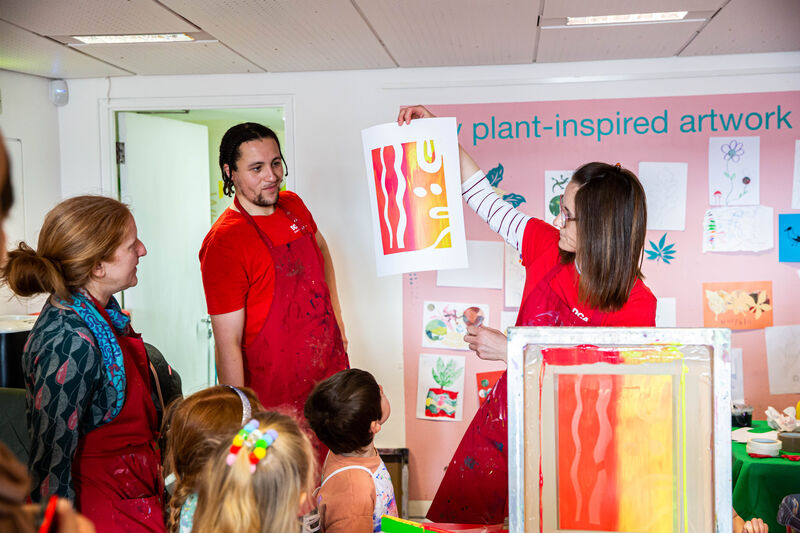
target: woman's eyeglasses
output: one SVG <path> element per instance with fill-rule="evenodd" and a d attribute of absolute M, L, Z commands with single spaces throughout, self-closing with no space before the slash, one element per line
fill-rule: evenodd
<path fill-rule="evenodd" d="M 565 224 L 571 220 L 576 220 L 576 216 L 572 215 L 565 210 L 564 203 L 564 195 L 562 194 L 559 199 L 560 214 L 564 223 Z"/>

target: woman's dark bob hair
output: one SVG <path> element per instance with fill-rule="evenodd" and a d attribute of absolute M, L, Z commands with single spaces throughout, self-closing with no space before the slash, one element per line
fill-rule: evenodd
<path fill-rule="evenodd" d="M 625 304 L 636 281 L 643 278 L 641 268 L 647 221 L 645 192 L 637 177 L 630 171 L 619 166 L 598 162 L 590 162 L 576 170 L 571 180 L 579 186 L 575 199 L 575 212 L 577 228 L 577 251 L 573 253 L 560 251 L 561 261 L 565 264 L 576 260 L 580 268 L 579 297 L 582 302 L 603 312 L 618 311 Z"/>

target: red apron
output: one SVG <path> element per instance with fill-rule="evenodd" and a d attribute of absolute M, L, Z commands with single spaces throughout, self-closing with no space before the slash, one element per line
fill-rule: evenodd
<path fill-rule="evenodd" d="M 434 522 L 444 522 L 494 524 L 503 522 L 508 513 L 508 469 L 507 446 L 508 438 L 507 415 L 507 375 L 505 371 L 476 414 L 464 435 L 451 461 L 427 514 L 427 518 Z M 522 302 L 516 326 L 600 326 L 605 313 L 594 312 L 588 323 L 579 318 L 551 287 L 550 283 L 566 266 L 558 263 L 547 273 Z"/>
<path fill-rule="evenodd" d="M 296 417 L 301 421 L 305 401 L 316 384 L 337 372 L 349 368 L 349 361 L 342 342 L 342 337 L 333 309 L 324 273 L 324 260 L 310 228 L 284 207 L 277 206 L 303 234 L 298 239 L 282 245 L 275 245 L 235 197 L 234 202 L 237 209 L 256 230 L 269 251 L 274 265 L 274 292 L 269 312 L 263 326 L 251 345 L 243 349 L 244 383 L 255 391 L 264 407 L 290 406 Z M 312 441 L 322 463 L 328 450 L 313 437 Z"/>
<path fill-rule="evenodd" d="M 160 455 L 156 445 L 157 415 L 151 396 L 150 373 L 147 355 L 140 335 L 132 331 L 130 336 L 115 336 L 122 351 L 127 383 L 125 402 L 119 414 L 110 422 L 84 435 L 79 441 L 72 466 L 73 481 L 76 494 L 76 508 L 93 522 L 98 533 L 135 532 L 153 531 L 166 532 L 163 510 L 163 484 Z M 95 305 L 110 325 L 111 321 L 102 306 Z"/>

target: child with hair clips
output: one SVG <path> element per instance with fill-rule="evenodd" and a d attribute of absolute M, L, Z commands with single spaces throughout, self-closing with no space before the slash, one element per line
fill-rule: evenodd
<path fill-rule="evenodd" d="M 225 385 L 220 385 L 207 388 L 171 403 L 165 416 L 164 426 L 166 434 L 165 472 L 175 478 L 169 503 L 167 523 L 170 533 L 188 533 L 192 530 L 193 516 L 196 507 L 199 479 L 207 462 L 223 442 L 228 443 L 237 430 L 252 417 L 252 412 L 263 409 L 252 390 L 246 388 L 240 389 Z"/>
<path fill-rule="evenodd" d="M 303 509 L 307 508 L 315 476 L 316 459 L 310 441 L 294 419 L 289 416 L 273 412 L 259 412 L 229 441 L 221 445 L 206 466 L 201 479 L 193 533 L 299 533 L 301 526 Z"/>
<path fill-rule="evenodd" d="M 390 414 L 390 405 L 382 389 L 370 373 L 357 369 L 343 370 L 318 384 L 306 401 L 304 413 L 316 435 L 330 450 L 323 467 L 322 480 L 317 497 L 317 503 L 323 533 L 364 533 L 380 531 L 381 515 L 397 516 L 397 508 L 390 476 L 373 443 L 374 437 Z"/>

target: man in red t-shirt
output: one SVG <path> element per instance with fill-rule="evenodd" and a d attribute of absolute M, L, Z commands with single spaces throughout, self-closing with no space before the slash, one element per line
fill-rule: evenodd
<path fill-rule="evenodd" d="M 327 246 L 306 206 L 295 193 L 280 190 L 285 164 L 277 137 L 273 131 L 259 124 L 245 123 L 230 128 L 221 141 L 219 160 L 226 196 L 235 191 L 234 204 L 223 212 L 204 239 L 199 255 L 207 304 L 215 337 L 217 371 L 220 383 L 253 388 L 264 406 L 290 405 L 301 412 L 306 398 L 317 382 L 349 366 L 339 308 L 333 268 Z"/>

